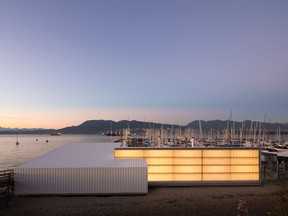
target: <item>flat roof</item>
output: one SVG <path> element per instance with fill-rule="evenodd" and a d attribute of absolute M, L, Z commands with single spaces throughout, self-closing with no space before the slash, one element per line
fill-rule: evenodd
<path fill-rule="evenodd" d="M 288 157 L 288 149 L 287 151 L 283 151 L 275 153 L 277 154 L 277 156 L 282 157 Z"/>
<path fill-rule="evenodd" d="M 146 167 L 146 159 L 114 159 L 114 149 L 120 147 L 120 143 L 74 143 L 72 144 L 66 144 L 41 156 L 26 162 L 18 166 L 16 168 L 82 168 L 105 167 L 142 167 Z"/>

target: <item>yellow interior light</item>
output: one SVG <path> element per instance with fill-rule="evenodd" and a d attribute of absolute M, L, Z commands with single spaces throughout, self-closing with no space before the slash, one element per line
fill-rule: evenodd
<path fill-rule="evenodd" d="M 199 181 L 259 181 L 260 171 L 259 150 L 257 149 L 205 149 L 207 148 L 199 149 L 188 148 L 186 149 L 162 149 L 158 148 L 152 149 L 138 149 L 140 148 L 135 149 L 131 148 L 127 149 L 115 149 L 115 158 L 123 159 L 140 158 L 146 159 L 148 170 L 148 181 L 153 182 L 163 182 L 184 181 L 188 182 Z"/>
<path fill-rule="evenodd" d="M 201 181 L 202 177 L 201 174 L 174 174 L 173 177 L 173 181 Z"/>
<path fill-rule="evenodd" d="M 180 149 L 182 150 L 174 149 L 173 152 L 173 157 L 176 158 L 176 157 L 183 158 L 198 158 L 196 157 L 201 158 L 202 156 L 202 150 L 197 150 L 189 151 L 191 150 L 186 150 Z"/>
<path fill-rule="evenodd" d="M 173 166 L 148 166 L 148 174 L 157 173 L 155 174 L 159 173 L 157 174 L 162 173 L 169 173 L 169 174 L 173 173 Z"/>
<path fill-rule="evenodd" d="M 144 150 L 144 156 L 145 158 L 152 157 L 173 157 L 173 152 L 172 148 L 171 150 L 155 149 L 157 148 L 154 149 Z"/>
<path fill-rule="evenodd" d="M 148 177 L 148 181 L 157 181 L 155 182 L 160 181 L 173 181 L 173 174 L 149 174 Z"/>
<path fill-rule="evenodd" d="M 231 163 L 231 158 L 224 158 L 220 157 L 218 158 L 203 158 L 203 165 L 230 165 Z"/>
<path fill-rule="evenodd" d="M 230 150 L 223 150 L 219 149 L 215 150 L 217 149 L 208 150 L 204 149 L 203 151 L 203 155 L 204 159 L 206 157 L 217 157 L 215 158 L 219 157 L 217 158 L 222 157 L 222 158 L 225 157 L 230 157 L 231 153 L 230 155 Z"/>
<path fill-rule="evenodd" d="M 134 150 L 130 149 L 132 150 L 115 150 L 114 154 L 115 158 L 143 158 L 143 150 Z"/>
<path fill-rule="evenodd" d="M 232 173 L 231 176 L 231 180 L 236 181 L 248 180 L 253 181 L 259 181 L 259 173 Z"/>
<path fill-rule="evenodd" d="M 234 165 L 259 165 L 259 158 L 231 158 L 231 164 Z"/>
<path fill-rule="evenodd" d="M 210 174 L 204 173 L 203 176 L 203 180 L 206 181 L 227 181 L 231 180 L 231 178 L 230 174 L 221 174 L 217 173 L 216 175 L 216 173 L 214 174 L 208 173 Z"/>
<path fill-rule="evenodd" d="M 173 173 L 178 173 L 176 174 L 183 173 L 201 173 L 202 171 L 202 167 L 200 166 L 174 166 L 173 169 Z"/>
<path fill-rule="evenodd" d="M 231 166 L 231 173 L 258 173 L 259 171 L 259 166 L 255 165 L 245 166 L 247 165 L 237 165 L 235 166 Z"/>
<path fill-rule="evenodd" d="M 173 164 L 176 165 L 201 165 L 202 163 L 202 159 L 200 158 L 182 158 L 176 157 L 178 158 L 173 158 Z"/>
<path fill-rule="evenodd" d="M 146 162 L 148 166 L 153 165 L 173 165 L 173 158 L 146 158 Z"/>
<path fill-rule="evenodd" d="M 258 149 L 253 150 L 255 149 L 248 150 L 246 149 L 238 149 L 236 150 L 231 150 L 231 157 L 254 157 L 258 158 L 259 157 L 259 153 Z"/>
<path fill-rule="evenodd" d="M 230 173 L 230 167 L 231 169 L 230 165 L 220 166 L 222 165 L 214 165 L 216 166 L 211 165 L 209 166 L 203 166 L 203 172 L 206 173 Z"/>

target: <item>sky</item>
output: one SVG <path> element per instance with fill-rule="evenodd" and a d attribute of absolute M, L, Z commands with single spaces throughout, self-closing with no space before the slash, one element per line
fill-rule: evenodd
<path fill-rule="evenodd" d="M 231 111 L 233 120 L 262 120 L 284 123 L 288 121 L 288 0 L 250 0 L 233 1 L 211 0 L 54 0 L 0 0 L 0 127 L 37 128 L 59 128 L 80 124 L 85 121 L 94 119 L 150 121 L 185 125 L 194 120 L 228 119 Z"/>

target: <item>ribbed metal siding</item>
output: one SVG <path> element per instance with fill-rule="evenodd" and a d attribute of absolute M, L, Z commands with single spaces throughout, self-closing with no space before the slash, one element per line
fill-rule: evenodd
<path fill-rule="evenodd" d="M 109 168 L 99 167 L 97 168 L 32 168 L 34 169 L 24 168 L 15 170 L 15 194 L 19 195 L 38 194 L 144 194 L 148 192 L 147 173 L 147 167 L 125 167 Z"/>
<path fill-rule="evenodd" d="M 93 167 L 97 166 L 103 162 L 101 161 L 114 160 L 114 148 L 119 147 L 121 144 L 113 143 L 72 143 L 74 144 L 69 144 L 61 146 L 61 147 L 41 156 L 30 161 L 24 163 L 17 167 L 21 168 L 41 168 L 39 167 L 46 168 L 51 168 L 66 167 L 66 168 L 73 167 L 71 168 L 80 167 Z"/>
<path fill-rule="evenodd" d="M 15 169 L 15 194 L 20 195 L 64 194 L 148 194 L 147 167 L 145 159 L 114 160 L 114 148 L 118 146 L 114 144 L 93 144 L 84 144 L 72 145 L 70 144 L 36 159 L 23 164 Z"/>

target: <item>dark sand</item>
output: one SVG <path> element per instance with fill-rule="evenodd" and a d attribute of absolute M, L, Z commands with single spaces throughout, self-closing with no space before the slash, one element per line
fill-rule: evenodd
<path fill-rule="evenodd" d="M 115 216 L 119 215 L 152 216 L 165 215 L 169 216 L 184 215 L 225 215 L 229 216 L 234 215 L 288 215 L 288 178 L 277 180 L 273 177 L 272 179 L 268 179 L 263 181 L 261 186 L 215 187 L 157 187 L 149 188 L 149 194 L 142 196 L 54 196 L 32 197 L 12 197 L 6 210 L 1 210 L 0 215 L 6 216 L 19 215 L 27 216 L 50 215 L 111 215 Z"/>

